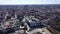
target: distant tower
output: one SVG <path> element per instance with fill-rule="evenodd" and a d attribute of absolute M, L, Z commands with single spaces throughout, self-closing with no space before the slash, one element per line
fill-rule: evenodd
<path fill-rule="evenodd" d="M 28 5 L 25 5 L 24 7 L 24 11 L 27 11 L 28 9 Z"/>
<path fill-rule="evenodd" d="M 15 17 L 17 20 L 17 15 L 15 11 Z"/>

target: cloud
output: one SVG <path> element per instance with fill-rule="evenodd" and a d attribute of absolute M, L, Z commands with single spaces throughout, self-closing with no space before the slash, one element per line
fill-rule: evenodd
<path fill-rule="evenodd" d="M 60 4 L 60 0 L 0 0 L 0 6 L 1 4 L 4 5 L 5 4 L 9 5 L 13 4 L 11 5 L 16 4 L 20 4 L 18 5 L 23 4 Z"/>

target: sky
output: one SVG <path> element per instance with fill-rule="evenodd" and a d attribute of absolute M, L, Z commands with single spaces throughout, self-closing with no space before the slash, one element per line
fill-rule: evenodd
<path fill-rule="evenodd" d="M 24 5 L 29 4 L 60 4 L 60 0 L 0 0 L 0 5 L 23 5 L 26 4 Z"/>

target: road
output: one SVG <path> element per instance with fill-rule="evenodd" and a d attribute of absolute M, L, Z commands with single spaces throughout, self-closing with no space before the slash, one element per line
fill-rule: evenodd
<path fill-rule="evenodd" d="M 45 28 L 38 28 L 40 29 L 35 29 L 27 33 L 30 34 L 31 34 L 39 32 L 43 34 L 51 34 L 51 32 Z"/>

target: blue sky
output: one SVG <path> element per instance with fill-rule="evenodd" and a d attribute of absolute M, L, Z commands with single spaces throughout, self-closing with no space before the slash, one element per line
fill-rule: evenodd
<path fill-rule="evenodd" d="M 0 5 L 17 5 L 28 4 L 60 4 L 60 0 L 0 0 Z"/>

